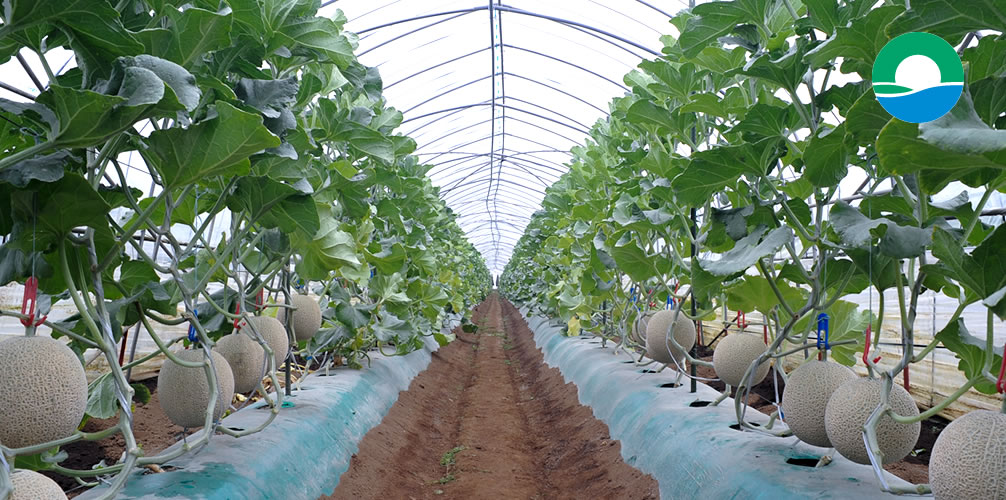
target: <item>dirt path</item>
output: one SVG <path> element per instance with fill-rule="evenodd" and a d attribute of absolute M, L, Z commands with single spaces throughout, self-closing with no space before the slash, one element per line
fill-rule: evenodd
<path fill-rule="evenodd" d="M 564 383 L 558 370 L 546 366 L 521 315 L 510 303 L 493 294 L 475 310 L 474 320 L 481 328 L 474 334 L 460 334 L 458 340 L 435 353 L 430 367 L 414 379 L 408 391 L 404 392 L 380 425 L 366 434 L 333 496 L 324 498 L 349 499 L 505 498 L 509 499 L 594 498 L 642 499 L 659 498 L 656 480 L 623 463 L 618 442 L 610 440 L 606 425 L 593 417 L 590 410 L 578 403 L 575 385 Z"/>

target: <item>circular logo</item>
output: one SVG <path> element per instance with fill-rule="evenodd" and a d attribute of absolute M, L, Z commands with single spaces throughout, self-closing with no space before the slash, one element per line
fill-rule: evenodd
<path fill-rule="evenodd" d="M 940 37 L 928 33 L 912 32 L 898 36 L 886 44 L 878 54 L 873 67 L 873 89 L 878 100 L 885 110 L 895 117 L 907 122 L 922 123 L 938 119 L 951 110 L 958 101 L 963 90 L 964 74 L 961 60 L 952 46 Z"/>

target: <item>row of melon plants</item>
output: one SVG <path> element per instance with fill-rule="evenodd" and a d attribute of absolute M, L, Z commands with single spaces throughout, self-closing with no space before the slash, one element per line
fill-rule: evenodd
<path fill-rule="evenodd" d="M 623 79 L 632 91 L 610 102 L 610 115 L 596 123 L 585 146 L 574 149 L 569 172 L 549 188 L 499 281 L 504 294 L 535 312 L 563 319 L 569 335 L 592 334 L 616 341 L 618 349 L 642 353 L 684 376 L 687 365 L 713 367 L 721 380 L 740 391 L 734 403 L 740 427 L 773 436 L 796 436 L 809 444 L 830 447 L 854 462 L 873 465 L 881 489 L 896 493 L 933 493 L 940 498 L 1004 498 L 1006 489 L 1006 411 L 975 410 L 954 421 L 942 433 L 931 453 L 930 484 L 901 487 L 888 484 L 881 468 L 911 453 L 919 436 L 920 424 L 970 391 L 1002 394 L 1004 363 L 994 335 L 1006 316 L 1006 225 L 991 226 L 980 218 L 993 194 L 1006 189 L 1006 26 L 1000 17 L 962 14 L 961 3 L 950 0 L 866 1 L 712 1 L 678 13 L 671 21 L 680 37 L 664 36 L 663 57 L 645 61 Z M 960 49 L 967 85 L 955 109 L 940 119 L 919 125 L 896 120 L 881 107 L 870 88 L 871 68 L 879 50 L 893 37 L 913 30 L 934 33 Z M 938 348 L 954 352 L 966 383 L 922 413 L 899 381 L 904 370 Z M 712 363 L 693 357 L 697 321 L 713 319 L 723 307 L 763 317 L 766 335 L 730 334 L 716 346 Z M 766 376 L 771 366 L 787 381 L 780 408 L 765 428 L 747 423 L 744 393 Z M 914 347 L 920 295 L 930 290 L 958 305 L 953 315 L 939 319 L 939 333 L 923 348 Z M 903 355 L 894 363 L 877 364 L 884 298 L 897 297 Z M 838 185 L 852 173 L 866 173 L 855 198 L 842 202 Z M 970 304 L 984 308 L 986 321 L 967 325 L 961 315 Z M 1006 1 L 988 0 L 974 4 L 976 12 L 1006 12 Z M 865 292 L 879 299 L 879 310 L 858 306 L 850 296 Z M 781 360 L 802 352 L 800 367 L 786 375 Z M 861 379 L 847 367 L 865 362 L 870 376 Z M 945 196 L 953 180 L 967 185 L 956 197 Z"/>
<path fill-rule="evenodd" d="M 487 293 L 491 278 L 480 255 L 467 241 L 413 153 L 416 142 L 394 132 L 404 117 L 384 101 L 379 73 L 355 60 L 356 36 L 343 30 L 345 17 L 319 18 L 317 0 L 190 0 L 181 5 L 146 0 L 45 2 L 13 0 L 0 9 L 0 60 L 37 59 L 44 68 L 44 90 L 32 100 L 0 100 L 0 284 L 24 283 L 26 301 L 21 311 L 0 311 L 24 324 L 24 336 L 0 340 L 0 499 L 66 498 L 60 488 L 37 470 L 73 477 L 80 486 L 107 485 L 101 497 L 112 498 L 136 468 L 158 465 L 205 445 L 217 433 L 240 437 L 256 434 L 275 419 L 294 379 L 337 363 L 363 368 L 371 351 L 393 356 L 422 348 L 430 335 L 442 345 L 453 339 L 441 329 L 455 323 Z M 185 428 L 203 428 L 167 453 L 147 454 L 134 434 L 134 403 L 150 399 L 149 389 L 127 378 L 133 367 L 165 355 L 158 383 L 159 398 L 170 421 Z M 123 437 L 126 450 L 118 460 L 80 471 L 61 465 L 69 456 L 60 448 L 79 440 L 100 440 Z M 270 408 L 256 428 L 230 429 L 220 419 L 234 409 L 258 400 Z M 46 54 L 59 47 L 73 52 L 75 65 L 63 72 L 49 66 Z M 58 321 L 45 317 L 54 303 L 71 302 L 78 313 Z M 109 365 L 106 373 L 88 383 L 83 366 L 97 357 Z M 114 418 L 118 423 L 102 432 L 82 432 L 86 420 Z M 135 338 L 142 332 L 157 344 L 155 352 L 135 354 Z M 188 325 L 188 335 L 164 335 L 167 328 Z"/>

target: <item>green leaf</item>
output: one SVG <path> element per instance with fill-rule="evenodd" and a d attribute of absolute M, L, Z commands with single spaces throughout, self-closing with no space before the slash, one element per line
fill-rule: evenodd
<path fill-rule="evenodd" d="M 731 128 L 729 132 L 738 132 L 754 138 L 769 137 L 785 137 L 788 130 L 794 127 L 799 115 L 793 112 L 792 108 L 783 108 L 762 103 L 758 103 L 748 109 L 743 119 Z"/>
<path fill-rule="evenodd" d="M 747 236 L 737 241 L 734 248 L 720 255 L 718 260 L 699 259 L 702 268 L 712 275 L 724 277 L 743 272 L 754 265 L 761 259 L 775 254 L 783 246 L 793 240 L 793 232 L 787 227 L 780 227 L 766 233 L 766 228 L 762 227 L 753 231 Z"/>
<path fill-rule="evenodd" d="M 45 23 L 62 24 L 91 43 L 108 47 L 131 54 L 140 54 L 144 47 L 136 41 L 121 23 L 118 12 L 106 0 L 68 0 L 64 1 L 42 0 L 6 0 L 3 5 L 3 16 L 5 23 L 0 29 L 0 39 L 4 39 L 20 31 Z"/>
<path fill-rule="evenodd" d="M 1006 75 L 1006 58 L 1001 57 L 1006 50 L 1006 38 L 992 36 L 984 36 L 976 46 L 965 49 L 961 60 L 966 63 L 967 82 L 970 84 L 986 78 Z"/>
<path fill-rule="evenodd" d="M 160 27 L 145 29 L 135 34 L 142 41 L 148 54 L 168 60 L 187 68 L 192 68 L 201 64 L 204 58 L 208 53 L 231 46 L 232 15 L 226 11 L 213 12 L 198 8 L 190 7 L 181 11 L 169 8 L 160 10 L 163 14 Z"/>
<path fill-rule="evenodd" d="M 977 299 L 985 299 L 995 296 L 1006 284 L 1006 254 L 1002 250 L 1006 245 L 1006 227 L 1000 226 L 969 254 L 963 252 L 960 242 L 948 232 L 940 228 L 935 229 L 933 235 L 933 255 L 940 259 L 940 266 L 947 270 L 947 275 L 958 282 Z M 994 304 L 989 308 L 1001 318 L 1006 318 L 1006 302 L 993 300 Z"/>
<path fill-rule="evenodd" d="M 747 312 L 758 311 L 765 315 L 769 314 L 774 306 L 779 305 L 779 301 L 768 280 L 760 276 L 745 276 L 739 284 L 733 285 L 726 290 L 728 309 Z M 798 288 L 777 280 L 776 285 L 789 307 L 796 310 L 806 301 L 806 292 Z"/>
<path fill-rule="evenodd" d="M 656 275 L 657 271 L 653 263 L 654 259 L 645 252 L 637 243 L 633 238 L 629 237 L 627 232 L 610 250 L 610 255 L 617 264 L 619 268 L 629 276 L 633 281 L 642 282 Z"/>
<path fill-rule="evenodd" d="M 151 392 L 146 385 L 139 383 L 134 383 L 129 385 L 133 388 L 134 392 L 133 400 L 138 403 L 142 405 L 147 405 L 150 401 L 152 396 Z"/>
<path fill-rule="evenodd" d="M 1006 19 L 1001 14 L 1006 11 L 1006 0 L 970 0 L 964 3 L 952 0 L 912 0 L 911 9 L 893 21 L 887 29 L 893 35 L 916 31 L 931 33 L 945 39 L 952 45 L 957 45 L 967 32 L 992 29 L 1001 33 L 1006 31 Z"/>
<path fill-rule="evenodd" d="M 290 186 L 266 177 L 242 177 L 226 202 L 229 209 L 236 212 L 243 210 L 247 212 L 253 220 L 257 220 L 265 228 L 278 228 L 286 233 L 299 230 L 308 235 L 315 235 L 320 228 L 318 209 L 312 197 Z"/>
<path fill-rule="evenodd" d="M 850 149 L 846 142 L 846 127 L 844 123 L 831 130 L 819 129 L 818 134 L 812 137 L 804 152 L 805 176 L 815 187 L 829 187 L 837 185 L 847 174 Z"/>
<path fill-rule="evenodd" d="M 863 247 L 869 245 L 874 237 L 879 235 L 880 243 L 877 248 L 879 252 L 892 257 L 901 258 L 917 257 L 924 254 L 926 247 L 932 242 L 932 229 L 924 229 L 916 227 L 900 225 L 886 218 L 871 219 L 862 214 L 859 210 L 845 202 L 839 201 L 834 204 L 830 211 L 830 219 L 833 227 L 844 244 L 853 247 Z"/>
<path fill-rule="evenodd" d="M 763 53 L 749 60 L 740 72 L 742 74 L 770 81 L 786 89 L 796 89 L 801 83 L 809 67 L 803 60 L 807 45 L 803 38 L 799 38 L 787 52 L 774 60 L 769 53 Z"/>
<path fill-rule="evenodd" d="M 1006 77 L 999 77 L 997 78 L 989 78 L 974 82 L 969 89 L 974 104 L 975 110 L 980 119 L 987 125 L 992 126 L 998 121 L 1003 113 L 1006 112 Z"/>
<path fill-rule="evenodd" d="M 295 77 L 279 80 L 259 80 L 244 78 L 240 80 L 235 88 L 235 93 L 245 104 L 258 110 L 265 116 L 269 118 L 277 118 L 295 102 L 298 89 L 298 83 Z"/>
<path fill-rule="evenodd" d="M 71 161 L 77 160 L 69 151 L 64 150 L 53 153 L 24 160 L 14 164 L 0 171 L 0 182 L 9 183 L 19 188 L 25 188 L 33 179 L 42 182 L 54 182 L 62 178 L 64 174 L 64 168 Z"/>
<path fill-rule="evenodd" d="M 860 96 L 848 111 L 845 126 L 846 133 L 852 137 L 856 145 L 866 146 L 876 143 L 877 137 L 882 129 L 891 119 L 891 115 L 882 107 L 871 89 Z"/>
<path fill-rule="evenodd" d="M 404 279 L 399 272 L 388 275 L 382 274 L 375 277 L 371 283 L 371 292 L 376 295 L 377 299 L 382 302 L 403 303 L 407 303 L 411 301 L 404 289 L 405 285 Z"/>
<path fill-rule="evenodd" d="M 871 10 L 865 17 L 853 20 L 849 26 L 836 28 L 834 35 L 805 54 L 805 60 L 814 68 L 819 68 L 832 64 L 835 59 L 840 57 L 845 60 L 842 67 L 843 72 L 857 72 L 865 80 L 872 80 L 872 65 L 881 48 L 889 41 L 889 34 L 885 29 L 891 21 L 905 11 L 904 6 L 885 6 Z"/>
<path fill-rule="evenodd" d="M 114 378 L 109 374 L 104 374 L 89 385 L 88 398 L 85 413 L 93 418 L 105 419 L 110 418 L 116 414 L 118 409 L 118 402 L 116 394 L 116 383 Z"/>
<path fill-rule="evenodd" d="M 877 141 L 877 149 L 881 166 L 888 172 L 899 174 L 920 173 L 920 186 L 925 192 L 932 193 L 940 190 L 953 180 L 958 180 L 972 187 L 982 186 L 1001 174 L 1006 165 L 1006 131 L 994 130 L 981 121 L 974 109 L 969 94 L 964 92 L 956 107 L 945 116 L 937 120 L 919 125 L 892 119 L 882 130 Z"/>
<path fill-rule="evenodd" d="M 738 24 L 764 24 L 770 4 L 776 3 L 766 0 L 735 0 L 704 3 L 696 6 L 691 11 L 696 17 L 690 18 L 680 36 L 679 43 L 686 57 L 694 58 L 707 46 L 732 30 Z"/>
<path fill-rule="evenodd" d="M 959 360 L 958 369 L 962 371 L 968 379 L 978 376 L 983 372 L 985 363 L 986 355 L 984 348 L 985 343 L 971 335 L 967 329 L 963 319 L 959 317 L 957 321 L 949 323 L 945 328 L 936 334 L 935 339 L 941 342 L 945 347 L 953 352 Z M 976 390 L 985 394 L 994 394 L 996 389 L 994 384 L 982 378 L 975 386 Z M 993 355 L 993 368 L 1001 365 L 1002 357 L 998 355 Z"/>
<path fill-rule="evenodd" d="M 338 270 L 345 266 L 356 269 L 360 268 L 361 264 L 356 251 L 356 243 L 353 235 L 340 229 L 337 221 L 329 215 L 320 215 L 320 229 L 311 238 L 305 237 L 302 232 L 293 233 L 291 240 L 294 247 L 298 249 L 302 259 L 297 266 L 297 273 L 306 279 L 327 279 L 331 271 Z"/>
<path fill-rule="evenodd" d="M 347 68 L 355 59 L 353 44 L 345 36 L 341 34 L 339 26 L 332 20 L 320 17 L 302 17 L 290 21 L 281 27 L 272 46 L 277 47 L 285 45 L 295 55 L 302 55 L 317 61 L 314 57 L 320 56 L 343 69 Z"/>
<path fill-rule="evenodd" d="M 339 302 L 336 306 L 335 310 L 336 318 L 341 323 L 354 330 L 369 325 L 371 315 L 370 310 L 374 307 L 360 306 L 354 306 L 347 302 Z"/>
<path fill-rule="evenodd" d="M 383 342 L 397 341 L 401 341 L 411 336 L 414 331 L 413 327 L 407 322 L 389 312 L 385 311 L 380 313 L 380 320 L 373 325 L 373 332 L 377 339 Z"/>
<path fill-rule="evenodd" d="M 185 129 L 176 128 L 154 131 L 147 140 L 153 167 L 157 169 L 166 188 L 175 188 L 198 182 L 217 175 L 240 175 L 248 172 L 250 167 L 249 156 L 268 148 L 278 146 L 280 141 L 262 125 L 262 117 L 242 111 L 223 101 L 218 101 L 216 105 L 217 116 Z"/>

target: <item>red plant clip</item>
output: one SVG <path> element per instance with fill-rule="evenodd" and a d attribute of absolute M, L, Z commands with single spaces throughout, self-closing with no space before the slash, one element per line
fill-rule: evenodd
<path fill-rule="evenodd" d="M 235 330 L 238 331 L 242 328 L 240 323 L 241 319 L 240 315 L 241 313 L 241 305 L 239 301 L 236 305 L 236 308 L 235 313 L 238 317 L 234 319 L 233 325 Z"/>
<path fill-rule="evenodd" d="M 264 309 L 264 288 L 261 288 L 256 297 L 256 310 L 260 310 Z"/>
<path fill-rule="evenodd" d="M 865 334 L 865 346 L 862 358 L 864 364 L 869 365 L 868 359 L 868 355 L 870 350 L 871 343 L 871 339 L 872 325 L 868 325 Z M 873 361 L 875 365 L 881 358 L 881 356 L 877 356 Z"/>
<path fill-rule="evenodd" d="M 1003 355 L 1003 360 L 999 375 L 996 386 L 998 393 L 1002 394 L 1006 392 L 1006 346 L 1004 346 Z"/>
<path fill-rule="evenodd" d="M 744 311 L 738 311 L 737 320 L 738 326 L 742 331 L 746 329 L 748 325 L 746 319 L 746 315 Z"/>
<path fill-rule="evenodd" d="M 769 343 L 768 331 L 768 327 L 767 323 L 763 325 L 763 330 L 764 342 L 767 346 Z"/>
<path fill-rule="evenodd" d="M 24 292 L 21 310 L 21 314 L 28 317 L 20 319 L 21 324 L 27 328 L 41 326 L 46 320 L 48 316 L 43 316 L 36 320 L 35 318 L 38 284 L 38 279 L 33 276 L 26 280 L 24 288 Z"/>

